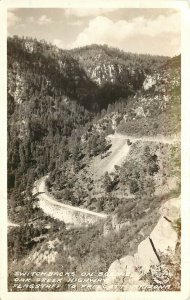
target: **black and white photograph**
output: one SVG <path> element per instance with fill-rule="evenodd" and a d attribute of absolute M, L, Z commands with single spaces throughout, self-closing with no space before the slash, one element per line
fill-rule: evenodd
<path fill-rule="evenodd" d="M 8 292 L 71 292 L 124 292 L 181 292 L 181 58 L 181 12 L 179 8 L 146 7 L 36 7 L 7 8 L 7 284 Z"/>

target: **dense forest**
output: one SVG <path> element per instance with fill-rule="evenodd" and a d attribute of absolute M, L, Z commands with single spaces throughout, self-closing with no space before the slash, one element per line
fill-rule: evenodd
<path fill-rule="evenodd" d="M 8 119 L 8 213 L 10 220 L 20 225 L 12 229 L 8 236 L 9 256 L 9 286 L 12 290 L 12 274 L 16 269 L 56 270 L 60 264 L 70 272 L 74 270 L 79 273 L 87 269 L 105 272 L 113 261 L 129 252 L 133 253 L 143 236 L 139 233 L 143 226 L 145 234 L 149 234 L 158 218 L 157 210 L 166 197 L 180 194 L 180 144 L 170 145 L 134 142 L 127 158 L 122 166 L 116 166 L 111 174 L 107 172 L 98 178 L 93 174 L 93 165 L 107 157 L 112 146 L 107 136 L 115 133 L 120 133 L 137 136 L 153 136 L 162 133 L 169 136 L 180 133 L 180 56 L 174 58 L 126 53 L 118 49 L 95 45 L 69 50 L 62 50 L 48 43 L 30 38 L 20 38 L 16 36 L 8 39 L 8 88 L 7 97 Z M 46 183 L 49 192 L 60 202 L 77 207 L 82 207 L 97 212 L 105 212 L 110 216 L 106 221 L 92 226 L 67 229 L 65 223 L 46 215 L 38 206 L 38 199 L 32 192 L 33 185 L 36 180 L 49 173 Z M 55 239 L 55 232 L 58 242 L 56 246 L 57 257 L 55 263 L 44 263 L 37 266 L 32 261 L 32 255 L 36 252 L 42 253 L 47 250 L 48 241 Z M 159 188 L 157 182 L 161 178 L 167 183 L 173 173 L 179 179 L 173 190 L 163 194 L 155 193 Z M 67 278 L 60 290 L 68 290 Z M 114 226 L 124 224 L 119 232 Z M 117 220 L 113 226 L 112 216 Z M 149 214 L 145 214 L 146 209 L 150 209 Z M 24 264 L 27 258 L 28 264 Z"/>

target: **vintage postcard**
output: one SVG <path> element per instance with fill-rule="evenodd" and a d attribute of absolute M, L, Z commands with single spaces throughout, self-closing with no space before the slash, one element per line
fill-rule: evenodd
<path fill-rule="evenodd" d="M 0 1 L 2 42 L 1 49 L 1 94 L 2 115 L 1 126 L 2 147 L 1 190 L 1 226 L 2 230 L 0 256 L 2 266 L 0 279 L 2 300 L 43 298 L 56 299 L 154 299 L 190 299 L 190 246 L 189 161 L 189 82 L 190 9 L 187 1 L 125 1 L 87 1 Z"/>

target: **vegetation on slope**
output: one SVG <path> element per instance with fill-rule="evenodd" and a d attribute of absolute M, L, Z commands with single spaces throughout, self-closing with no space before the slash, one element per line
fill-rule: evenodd
<path fill-rule="evenodd" d="M 9 250 L 10 286 L 12 285 L 12 272 L 17 269 L 24 270 L 40 269 L 55 270 L 62 264 L 66 270 L 80 272 L 94 269 L 105 272 L 113 260 L 134 251 L 139 242 L 150 230 L 157 218 L 157 209 L 165 196 L 155 195 L 157 177 L 167 181 L 173 172 L 179 178 L 179 147 L 156 145 L 132 145 L 131 152 L 126 162 L 121 168 L 116 166 L 114 174 L 107 174 L 98 179 L 92 173 L 91 164 L 94 159 L 100 160 L 109 154 L 110 145 L 105 138 L 116 130 L 130 134 L 158 134 L 164 126 L 166 135 L 179 130 L 179 65 L 177 57 L 169 66 L 168 58 L 128 54 L 115 49 L 95 45 L 71 51 L 63 51 L 52 45 L 27 38 L 12 37 L 8 39 L 8 210 L 10 219 L 19 223 L 20 227 L 12 229 L 8 239 Z M 76 206 L 82 206 L 95 211 L 105 211 L 111 215 L 107 223 L 84 228 L 66 230 L 63 222 L 58 222 L 46 216 L 39 210 L 31 193 L 34 181 L 50 172 L 48 185 L 52 193 L 60 200 Z M 40 266 L 27 261 L 32 253 L 45 251 L 48 241 L 54 238 L 55 232 L 59 240 L 56 260 L 53 264 L 46 261 Z M 160 76 L 156 84 L 149 89 L 143 89 L 143 83 L 147 75 L 153 76 L 156 71 Z M 170 127 L 168 119 L 170 112 L 175 116 L 177 126 Z M 168 96 L 168 104 L 162 109 L 157 106 L 165 103 L 164 93 Z M 146 117 L 140 115 L 136 109 L 141 105 Z M 154 125 L 153 120 L 161 120 L 162 124 Z M 68 285 L 66 280 L 62 289 L 67 289 Z M 172 83 L 168 92 L 163 89 Z M 175 193 L 179 192 L 179 188 L 175 187 Z M 173 79 L 168 81 L 170 74 Z M 140 230 L 144 227 L 144 233 Z"/>

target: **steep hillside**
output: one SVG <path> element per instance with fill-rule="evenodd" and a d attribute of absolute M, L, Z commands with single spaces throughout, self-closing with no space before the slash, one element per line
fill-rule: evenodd
<path fill-rule="evenodd" d="M 172 59 L 160 68 L 157 69 L 153 74 L 148 76 L 144 82 L 141 91 L 134 97 L 133 101 L 130 101 L 126 107 L 126 115 L 118 128 L 118 132 L 136 135 L 140 134 L 144 135 L 165 134 L 163 135 L 179 133 L 180 132 L 181 110 L 181 80 L 180 69 L 181 57 L 179 56 Z"/>
<path fill-rule="evenodd" d="M 118 101 L 122 97 L 127 97 L 134 94 L 144 86 L 146 90 L 151 81 L 154 82 L 156 78 L 163 79 L 164 74 L 160 74 L 160 69 L 164 71 L 172 72 L 169 57 L 142 55 L 137 55 L 123 52 L 117 49 L 111 48 L 104 46 L 93 45 L 68 51 L 60 49 L 43 41 L 39 41 L 28 38 L 19 38 L 15 36 L 12 38 L 8 38 L 8 80 L 13 83 L 9 90 L 10 96 L 14 97 L 16 102 L 21 103 L 27 100 L 27 96 L 31 93 L 30 89 L 35 89 L 42 96 L 44 91 L 51 96 L 54 94 L 54 90 L 56 90 L 56 96 L 64 96 L 70 100 L 74 100 L 90 109 L 106 108 L 108 104 Z M 35 77 L 31 81 L 32 73 Z M 180 68 L 178 62 L 176 67 Z"/>
<path fill-rule="evenodd" d="M 108 106 L 107 112 L 95 126 L 98 130 L 103 131 L 109 127 L 110 133 L 115 131 L 120 133 L 138 137 L 144 136 L 165 135 L 179 135 L 180 131 L 181 113 L 181 57 L 177 56 L 169 60 L 165 63 L 154 70 L 151 74 L 147 75 L 143 82 L 142 87 L 136 93 L 134 97 L 122 98 L 117 102 Z"/>
<path fill-rule="evenodd" d="M 16 94 L 15 94 L 17 101 L 25 101 L 24 94 L 29 92 L 31 86 L 31 82 L 35 85 L 35 89 L 40 91 L 42 87 L 52 94 L 52 87 L 61 90 L 57 94 L 61 94 L 75 100 L 84 105 L 89 109 L 106 108 L 108 104 L 118 100 L 121 97 L 127 97 L 135 94 L 137 90 L 141 88 L 147 75 L 152 73 L 155 69 L 167 62 L 167 57 L 143 55 L 137 55 L 123 52 L 117 49 L 113 49 L 106 46 L 93 45 L 89 47 L 85 47 L 68 51 L 62 50 L 44 41 L 40 42 L 29 38 L 21 39 L 16 36 L 8 39 L 8 52 L 9 58 L 8 65 L 17 71 L 16 82 Z M 20 71 L 28 69 L 43 76 L 43 86 L 40 86 L 38 80 L 32 81 L 26 77 L 30 71 L 26 72 L 24 79 L 18 70 L 20 67 Z M 17 96 L 19 85 L 23 92 L 19 100 Z M 9 73 L 10 80 L 14 80 L 14 75 Z M 21 88 L 24 82 L 24 89 Z"/>
<path fill-rule="evenodd" d="M 8 194 L 8 213 L 10 222 L 19 225 L 9 228 L 8 244 L 9 248 L 9 289 L 17 292 L 17 287 L 13 288 L 14 271 L 57 270 L 62 266 L 63 271 L 75 272 L 79 275 L 83 272 L 106 272 L 113 261 L 127 255 L 133 255 L 139 243 L 149 235 L 159 218 L 158 209 L 167 199 L 180 194 L 180 146 L 179 142 L 180 120 L 180 57 L 173 58 L 125 53 L 117 49 L 96 45 L 70 50 L 62 50 L 44 41 L 39 41 L 29 38 L 20 38 L 16 37 L 8 38 Z M 62 285 L 56 290 L 70 290 L 70 279 L 65 274 Z M 42 182 L 43 190 L 39 185 L 34 189 L 34 182 Z M 81 286 L 77 284 L 76 290 L 82 290 Z M 69 217 L 64 208 L 69 212 Z"/>
<path fill-rule="evenodd" d="M 110 103 L 117 101 L 120 97 L 127 97 L 135 94 L 137 90 L 141 88 L 145 79 L 148 74 L 152 74 L 157 68 L 167 62 L 168 57 L 144 55 L 139 55 L 130 53 L 126 53 L 118 49 L 108 47 L 107 45 L 102 46 L 98 45 L 93 45 L 71 50 L 70 53 L 80 64 L 83 68 L 90 79 L 98 85 L 97 94 L 98 100 L 104 108 Z"/>
<path fill-rule="evenodd" d="M 28 182 L 32 182 L 36 176 L 44 175 L 47 171 L 52 170 L 73 155 L 78 156 L 77 151 L 83 152 L 86 146 L 92 148 L 91 153 L 98 154 L 105 151 L 104 140 L 106 134 L 112 133 L 109 122 L 113 120 L 105 110 L 100 111 L 100 107 L 109 105 L 115 101 L 111 108 L 115 113 L 122 102 L 122 111 L 117 122 L 121 123 L 118 130 L 122 131 L 122 120 L 128 111 L 128 121 L 135 131 L 139 128 L 138 119 L 134 127 L 133 114 L 134 109 L 130 110 L 130 106 L 138 106 L 138 97 L 131 100 L 126 96 L 136 93 L 136 90 L 140 89 L 145 79 L 146 74 L 150 74 L 158 66 L 166 62 L 167 58 L 128 54 L 103 46 L 93 46 L 71 51 L 64 51 L 43 41 L 39 42 L 28 38 L 21 39 L 16 36 L 8 39 L 8 135 L 9 139 L 8 150 L 8 158 L 9 172 L 8 183 L 11 188 L 18 186 L 21 191 Z M 106 89 L 101 77 L 101 73 L 97 73 L 96 77 L 101 80 L 101 87 L 94 81 L 91 68 L 99 63 L 102 67 L 105 62 L 108 68 L 114 64 L 115 70 L 122 66 L 126 70 L 119 73 L 114 71 L 114 81 L 112 72 L 106 72 L 105 79 L 109 85 Z M 98 120 L 103 116 L 109 120 L 105 127 L 105 135 L 100 135 L 99 130 L 92 120 L 94 116 Z M 117 85 L 123 85 L 125 98 L 120 102 L 122 87 Z M 102 145 L 102 149 L 95 150 L 98 145 L 98 140 Z M 87 138 L 85 143 L 81 142 L 84 134 Z M 91 112 L 98 109 L 98 114 Z M 129 109 L 125 106 L 129 102 Z M 160 102 L 157 98 L 155 104 Z M 99 61 L 95 64 L 94 59 Z"/>
<path fill-rule="evenodd" d="M 100 87 L 107 83 L 113 83 L 120 86 L 127 85 L 131 86 L 131 88 L 139 88 L 146 76 L 151 73 L 161 65 L 163 65 L 169 59 L 168 57 L 145 55 L 139 55 L 125 52 L 115 48 L 111 48 L 106 45 L 92 45 L 84 47 L 70 50 L 70 54 L 82 65 L 88 75 L 93 81 L 97 82 Z"/>
<path fill-rule="evenodd" d="M 153 230 L 148 237 L 139 244 L 137 251 L 133 256 L 127 256 L 113 262 L 108 271 L 107 276 L 104 281 L 102 288 L 103 290 L 128 291 L 164 291 L 180 290 L 181 275 L 179 267 L 180 261 L 180 236 L 179 234 L 181 229 L 180 218 L 180 199 L 173 198 L 167 201 L 160 209 L 160 219 Z"/>
<path fill-rule="evenodd" d="M 89 79 L 84 71 L 73 57 L 69 53 L 59 49 L 43 41 L 39 42 L 37 40 L 27 39 L 21 39 L 17 37 L 8 38 L 8 74 L 9 82 L 13 82 L 9 91 L 10 95 L 14 97 L 16 102 L 21 103 L 25 101 L 32 96 L 31 93 L 31 88 L 42 97 L 48 95 L 54 98 L 55 96 L 65 96 L 66 99 L 75 100 L 80 104 L 90 104 L 92 109 L 93 103 L 92 95 L 96 85 Z"/>

